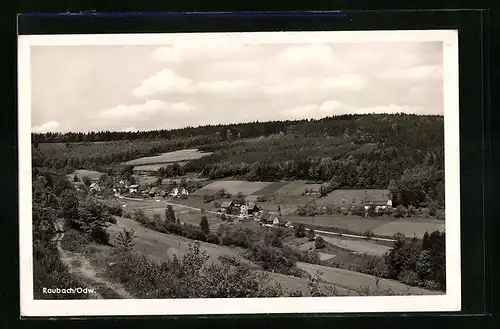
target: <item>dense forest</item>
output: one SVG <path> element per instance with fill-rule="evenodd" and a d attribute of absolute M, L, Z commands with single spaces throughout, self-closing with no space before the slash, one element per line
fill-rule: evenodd
<path fill-rule="evenodd" d="M 196 172 L 213 179 L 232 177 L 253 181 L 268 181 L 300 179 L 327 183 L 323 192 L 342 187 L 355 188 L 390 188 L 396 203 L 417 206 L 424 204 L 439 208 L 444 208 L 444 118 L 440 116 L 424 116 L 401 114 L 372 114 L 368 115 L 348 115 L 312 120 L 257 122 L 228 125 L 193 127 L 167 131 L 133 132 L 105 132 L 54 134 L 33 134 L 33 166 L 51 168 L 70 171 L 78 168 L 102 170 L 132 159 L 187 148 L 196 148 L 213 154 L 188 162 L 183 166 L 172 164 L 160 169 L 157 173 L 159 177 L 174 177 L 189 172 Z"/>

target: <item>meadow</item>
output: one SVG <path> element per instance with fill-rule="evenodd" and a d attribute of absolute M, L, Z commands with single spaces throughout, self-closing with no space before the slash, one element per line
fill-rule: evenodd
<path fill-rule="evenodd" d="M 180 150 L 174 151 L 160 154 L 161 155 L 153 156 L 143 157 L 124 162 L 125 165 L 134 165 L 134 170 L 151 171 L 156 171 L 160 168 L 166 166 L 164 165 L 175 163 L 184 164 L 191 160 L 198 159 L 203 157 L 212 154 L 211 152 L 201 152 L 197 149 L 184 149 Z"/>

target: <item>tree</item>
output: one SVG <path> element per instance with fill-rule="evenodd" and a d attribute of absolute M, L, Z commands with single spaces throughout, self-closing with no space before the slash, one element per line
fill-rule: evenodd
<path fill-rule="evenodd" d="M 91 181 L 89 177 L 87 176 L 83 176 L 82 178 L 82 182 L 87 186 L 90 186 L 91 185 Z"/>
<path fill-rule="evenodd" d="M 116 241 L 115 250 L 118 252 L 128 252 L 133 250 L 135 245 L 133 241 L 136 236 L 135 233 L 136 232 L 132 229 L 128 230 L 124 227 L 121 232 L 118 233 L 116 237 Z"/>
<path fill-rule="evenodd" d="M 75 174 L 73 178 L 74 183 L 75 182 L 79 182 L 79 180 L 76 174 Z"/>
<path fill-rule="evenodd" d="M 210 232 L 209 223 L 207 218 L 206 216 L 202 216 L 200 223 L 200 228 L 207 236 Z"/>
<path fill-rule="evenodd" d="M 325 241 L 321 236 L 317 236 L 315 240 L 315 248 L 318 249 L 322 249 L 326 247 L 326 245 Z"/>
<path fill-rule="evenodd" d="M 165 210 L 165 222 L 168 223 L 175 223 L 176 221 L 175 211 L 174 211 L 172 206 L 168 204 Z"/>
<path fill-rule="evenodd" d="M 105 206 L 90 197 L 89 197 L 79 204 L 78 210 L 79 216 L 71 221 L 73 227 L 81 231 L 95 241 L 104 244 L 109 244 L 109 235 L 106 231 L 107 223 L 111 216 Z"/>
<path fill-rule="evenodd" d="M 296 225 L 295 228 L 294 232 L 296 237 L 301 238 L 306 236 L 306 231 L 305 226 L 301 223 L 300 223 Z"/>
<path fill-rule="evenodd" d="M 309 241 L 314 241 L 316 237 L 314 230 L 310 229 L 309 231 L 308 229 L 307 236 Z"/>
<path fill-rule="evenodd" d="M 73 189 L 73 187 L 69 181 L 64 177 L 62 178 L 60 178 L 56 183 L 53 190 L 55 194 L 59 196 L 62 192 L 68 189 Z"/>
<path fill-rule="evenodd" d="M 78 211 L 79 201 L 75 190 L 64 190 L 59 197 L 61 210 L 60 209 L 61 215 L 66 221 L 69 224 L 74 220 L 78 219 L 79 213 Z"/>

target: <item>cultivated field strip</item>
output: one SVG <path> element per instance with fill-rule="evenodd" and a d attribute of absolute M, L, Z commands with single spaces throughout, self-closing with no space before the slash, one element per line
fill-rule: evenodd
<path fill-rule="evenodd" d="M 330 267 L 306 263 L 301 262 L 297 262 L 297 267 L 306 271 L 312 275 L 315 275 L 318 271 L 322 273 L 323 280 L 329 283 L 339 284 L 345 287 L 361 292 L 364 287 L 368 287 L 372 290 L 382 289 L 380 290 L 390 290 L 396 293 L 402 294 L 406 294 L 409 292 L 414 295 L 436 295 L 443 294 L 443 292 L 426 290 L 418 287 L 409 286 L 397 281 L 386 279 L 379 279 L 377 285 L 377 278 L 366 274 Z"/>

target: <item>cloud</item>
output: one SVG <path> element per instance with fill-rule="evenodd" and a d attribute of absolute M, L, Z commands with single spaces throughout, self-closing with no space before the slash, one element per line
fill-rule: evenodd
<path fill-rule="evenodd" d="M 382 78 L 393 79 L 408 79 L 413 80 L 436 79 L 441 79 L 443 75 L 442 66 L 434 65 L 427 65 L 423 66 L 418 66 L 407 68 L 401 69 L 397 69 L 388 71 L 381 75 Z"/>
<path fill-rule="evenodd" d="M 37 126 L 33 126 L 32 128 L 32 132 L 37 133 L 53 132 L 57 130 L 56 129 L 60 127 L 60 123 L 56 121 L 49 121 Z"/>
<path fill-rule="evenodd" d="M 171 103 L 155 100 L 150 100 L 141 104 L 129 105 L 120 105 L 100 112 L 98 116 L 101 119 L 113 120 L 122 119 L 129 119 L 142 120 L 149 118 L 153 115 L 173 115 L 184 114 L 187 112 L 191 111 L 192 107 L 184 103 Z"/>
<path fill-rule="evenodd" d="M 142 81 L 140 85 L 132 91 L 133 95 L 140 97 L 147 97 L 158 94 L 164 92 L 178 93 L 182 93 L 189 92 L 193 87 L 193 82 L 176 74 L 173 70 L 169 69 L 164 69 L 159 71 L 152 76 Z"/>
<path fill-rule="evenodd" d="M 253 46 L 251 45 L 235 44 L 234 41 L 230 42 L 219 39 L 206 40 L 201 39 L 196 42 L 180 42 L 170 46 L 161 47 L 155 50 L 152 57 L 159 62 L 172 63 L 177 63 L 196 60 L 200 58 L 205 59 L 215 59 L 219 60 L 227 58 L 232 58 L 242 53 L 250 51 Z"/>
<path fill-rule="evenodd" d="M 329 65 L 335 64 L 335 55 L 330 45 L 326 44 L 310 44 L 308 45 L 291 46 L 287 48 L 280 54 L 278 58 L 280 62 L 292 65 L 308 65 L 312 64 L 317 65 Z"/>

